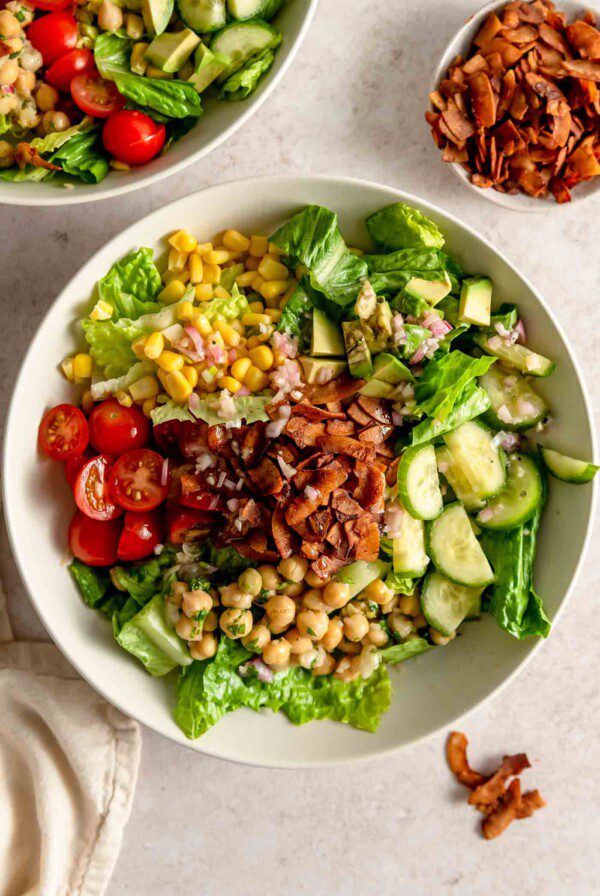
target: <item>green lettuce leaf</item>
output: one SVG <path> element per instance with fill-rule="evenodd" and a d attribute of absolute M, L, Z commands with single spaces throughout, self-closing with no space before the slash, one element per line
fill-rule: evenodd
<path fill-rule="evenodd" d="M 164 613 L 164 597 L 159 592 L 145 606 L 123 624 L 116 636 L 118 644 L 139 659 L 152 676 L 163 676 L 178 666 L 188 665 L 192 662 L 187 644 L 179 638 L 170 624 L 166 621 Z"/>
<path fill-rule="evenodd" d="M 201 544 L 199 556 L 202 562 L 215 567 L 227 576 L 229 582 L 247 568 L 255 566 L 255 562 L 245 557 L 232 547 L 227 547 L 217 548 L 208 538 Z M 216 575 L 220 575 L 217 571 Z"/>
<path fill-rule="evenodd" d="M 385 579 L 385 584 L 396 593 L 405 594 L 411 594 L 414 590 L 416 580 L 395 572 L 389 571 Z M 384 553 L 388 554 L 391 559 L 393 551 L 392 541 L 387 539 L 388 544 L 383 547 Z"/>
<path fill-rule="evenodd" d="M 368 266 L 370 283 L 377 294 L 399 293 L 413 277 L 429 280 L 441 280 L 447 272 L 452 281 L 454 290 L 458 287 L 458 282 L 447 255 L 439 249 L 415 248 L 399 249 L 389 254 L 364 255 L 363 259 Z M 396 310 L 396 299 L 391 305 Z"/>
<path fill-rule="evenodd" d="M 97 284 L 99 299 L 109 302 L 113 307 L 113 321 L 123 317 L 134 321 L 142 315 L 159 312 L 162 307 L 156 300 L 162 286 L 160 275 L 153 260 L 153 251 L 148 248 L 142 248 L 131 253 L 113 265 L 109 271 Z"/>
<path fill-rule="evenodd" d="M 418 409 L 428 416 L 443 422 L 459 401 L 465 387 L 477 377 L 482 376 L 495 360 L 489 357 L 474 358 L 457 350 L 430 361 L 426 366 L 415 388 L 415 397 Z"/>
<path fill-rule="evenodd" d="M 151 412 L 151 418 L 154 426 L 173 420 L 194 422 L 195 418 L 186 406 L 179 405 L 170 400 L 164 404 L 156 406 Z"/>
<path fill-rule="evenodd" d="M 173 561 L 173 551 L 165 550 L 159 556 L 127 566 L 116 566 L 112 568 L 112 580 L 122 591 L 126 591 L 136 602 L 139 606 L 143 606 L 158 592 L 162 590 L 165 570 Z"/>
<path fill-rule="evenodd" d="M 341 235 L 336 214 L 324 207 L 311 205 L 296 215 L 270 238 L 290 259 L 292 266 L 301 265 L 307 269 L 312 287 L 337 305 L 346 306 L 355 300 L 362 285 L 361 281 L 367 276 L 367 266 L 363 259 L 349 251 Z"/>
<path fill-rule="evenodd" d="M 457 400 L 453 408 L 443 421 L 433 418 L 427 418 L 412 429 L 411 436 L 411 444 L 416 445 L 425 443 L 457 428 L 466 422 L 480 416 L 490 407 L 490 400 L 486 392 L 471 381 L 465 388 Z"/>
<path fill-rule="evenodd" d="M 270 419 L 265 409 L 272 399 L 272 396 L 260 395 L 254 395 L 239 397 L 233 395 L 233 399 L 236 410 L 235 420 L 244 420 L 248 424 L 259 421 L 268 422 Z M 210 425 L 217 425 L 225 422 L 218 412 L 219 397 L 210 397 L 200 401 L 198 406 L 194 408 L 192 412 L 195 418 L 202 420 Z"/>
<path fill-rule="evenodd" d="M 155 369 L 152 362 L 136 362 L 124 374 L 107 380 L 92 382 L 91 390 L 94 401 L 101 401 L 121 390 L 125 390 L 133 383 L 145 376 L 152 373 Z"/>
<path fill-rule="evenodd" d="M 108 158 L 103 148 L 100 127 L 94 127 L 72 135 L 70 139 L 64 143 L 53 154 L 50 159 L 52 163 L 60 166 L 65 174 L 76 177 L 86 183 L 99 183 L 105 178 L 109 170 L 109 163 Z"/>
<path fill-rule="evenodd" d="M 416 638 L 405 642 L 395 644 L 380 650 L 380 654 L 384 662 L 392 664 L 398 663 L 432 649 L 432 645 L 422 638 Z"/>
<path fill-rule="evenodd" d="M 11 121 L 8 115 L 2 114 L 0 117 L 0 135 L 10 131 L 12 127 Z"/>
<path fill-rule="evenodd" d="M 221 86 L 218 97 L 230 101 L 237 101 L 245 99 L 255 91 L 260 81 L 273 65 L 275 55 L 273 49 L 267 49 L 259 55 L 251 59 L 239 70 L 230 76 Z"/>
<path fill-rule="evenodd" d="M 69 566 L 69 571 L 78 587 L 81 594 L 86 604 L 92 608 L 96 608 L 100 605 L 111 589 L 112 585 L 108 571 L 102 568 L 92 567 L 86 565 L 77 559 L 74 559 Z"/>
<path fill-rule="evenodd" d="M 301 284 L 299 283 L 285 305 L 277 327 L 280 332 L 296 337 L 298 341 L 299 351 L 304 352 L 310 344 L 311 318 L 314 305 Z"/>
<path fill-rule="evenodd" d="M 239 301 L 241 295 L 239 288 L 235 282 L 237 277 L 245 271 L 244 264 L 238 263 L 239 264 L 234 264 L 222 270 L 221 277 L 219 284 L 222 288 L 233 294 L 234 292 L 236 301 Z"/>
<path fill-rule="evenodd" d="M 231 298 L 214 298 L 208 302 L 202 303 L 199 307 L 204 315 L 212 322 L 218 318 L 226 321 L 240 318 L 248 310 L 248 302 L 245 296 L 239 289 L 236 283 L 232 284 Z"/>
<path fill-rule="evenodd" d="M 377 249 L 381 252 L 389 252 L 402 249 L 442 248 L 445 241 L 443 236 L 436 224 L 427 218 L 418 210 L 403 203 L 395 203 L 383 208 L 366 219 L 366 226 Z"/>
<path fill-rule="evenodd" d="M 132 322 L 124 318 L 117 322 L 109 321 L 95 321 L 87 318 L 82 321 L 82 326 L 85 338 L 89 346 L 89 352 L 98 368 L 102 370 L 107 378 L 119 378 L 126 375 L 132 366 L 136 365 L 137 359 L 131 347 L 132 341 L 144 332 Z"/>
<path fill-rule="evenodd" d="M 431 338 L 432 334 L 430 330 L 415 324 L 404 324 L 404 333 L 406 337 L 406 341 L 397 347 L 397 351 L 401 358 L 405 360 L 411 358 L 424 341 Z"/>
<path fill-rule="evenodd" d="M 104 78 L 111 79 L 111 74 L 116 71 L 128 71 L 133 42 L 122 32 L 105 32 L 98 35 L 94 45 L 94 60 L 99 72 Z"/>

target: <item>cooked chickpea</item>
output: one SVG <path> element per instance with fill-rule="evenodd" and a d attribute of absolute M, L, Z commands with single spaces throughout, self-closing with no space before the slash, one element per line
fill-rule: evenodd
<path fill-rule="evenodd" d="M 366 635 L 369 630 L 369 622 L 365 615 L 361 613 L 356 613 L 344 619 L 343 628 L 345 637 L 352 642 L 359 642 Z"/>
<path fill-rule="evenodd" d="M 360 653 L 361 647 L 359 643 L 355 643 L 348 640 L 345 638 L 338 644 L 338 649 L 343 653 L 350 655 L 356 655 Z"/>
<path fill-rule="evenodd" d="M 0 64 L 0 86 L 6 86 L 13 85 L 17 79 L 19 72 L 19 67 L 18 60 L 8 58 L 6 61 Z"/>
<path fill-rule="evenodd" d="M 35 96 L 36 102 L 38 109 L 42 112 L 50 111 L 54 109 L 59 99 L 58 91 L 50 85 L 43 83 L 38 87 Z"/>
<path fill-rule="evenodd" d="M 263 581 L 260 572 L 256 569 L 247 569 L 238 577 L 238 585 L 240 590 L 254 597 L 258 595 L 263 587 Z"/>
<path fill-rule="evenodd" d="M 321 663 L 313 667 L 311 671 L 313 676 L 329 675 L 332 674 L 336 666 L 336 661 L 331 654 L 326 653 Z"/>
<path fill-rule="evenodd" d="M 259 566 L 258 570 L 262 579 L 263 587 L 269 591 L 275 592 L 282 583 L 281 578 L 275 567 L 269 565 Z"/>
<path fill-rule="evenodd" d="M 290 644 L 285 638 L 281 638 L 270 641 L 263 650 L 262 657 L 265 663 L 275 668 L 283 668 L 288 664 L 290 656 Z"/>
<path fill-rule="evenodd" d="M 334 617 L 329 619 L 328 628 L 320 643 L 325 649 L 326 651 L 331 652 L 338 647 L 343 637 L 343 623 L 341 617 Z"/>
<path fill-rule="evenodd" d="M 8 10 L 5 9 L 0 12 L 0 34 L 3 38 L 7 38 L 19 36 L 21 33 L 21 25 L 16 17 Z"/>
<path fill-rule="evenodd" d="M 366 636 L 363 642 L 379 647 L 383 647 L 389 642 L 389 637 L 384 628 L 375 622 L 371 622 Z"/>
<path fill-rule="evenodd" d="M 18 105 L 18 98 L 16 94 L 12 94 L 4 95 L 0 91 L 0 115 L 7 115 L 11 113 Z"/>
<path fill-rule="evenodd" d="M 290 597 L 297 597 L 301 595 L 304 590 L 304 586 L 302 582 L 296 583 L 290 582 L 281 589 L 282 593 L 287 595 Z"/>
<path fill-rule="evenodd" d="M 98 10 L 98 26 L 105 31 L 116 31 L 122 27 L 124 19 L 121 9 L 109 0 L 103 0 Z"/>
<path fill-rule="evenodd" d="M 203 660 L 211 658 L 216 654 L 218 647 L 218 641 L 214 634 L 210 633 L 204 633 L 201 639 L 190 644 L 190 653 L 193 659 L 198 660 Z"/>
<path fill-rule="evenodd" d="M 30 95 L 35 86 L 36 80 L 35 73 L 33 72 L 25 71 L 21 69 L 16 80 L 14 85 L 16 90 L 21 94 Z"/>
<path fill-rule="evenodd" d="M 310 649 L 312 646 L 312 641 L 310 637 L 305 635 L 302 635 L 296 627 L 288 630 L 283 637 L 290 643 L 291 654 L 299 655 Z"/>
<path fill-rule="evenodd" d="M 410 595 L 401 595 L 398 601 L 398 605 L 401 613 L 410 617 L 418 616 L 421 612 L 421 606 L 418 594 L 414 593 Z"/>
<path fill-rule="evenodd" d="M 412 619 L 413 625 L 415 629 L 419 629 L 427 627 L 428 623 L 426 618 L 424 614 L 420 612 L 420 614 Z"/>
<path fill-rule="evenodd" d="M 220 627 L 227 637 L 235 640 L 243 637 L 249 633 L 253 626 L 253 618 L 250 610 L 242 610 L 231 608 L 224 611 L 219 619 Z"/>
<path fill-rule="evenodd" d="M 335 678 L 346 682 L 354 680 L 359 677 L 360 673 L 359 668 L 356 662 L 357 656 L 352 659 L 345 657 L 340 660 L 334 673 Z"/>
<path fill-rule="evenodd" d="M 392 599 L 387 603 L 381 606 L 381 611 L 385 616 L 391 613 L 398 607 L 399 599 L 397 595 L 394 595 Z"/>
<path fill-rule="evenodd" d="M 312 589 L 306 591 L 302 597 L 302 606 L 307 609 L 327 613 L 331 612 L 331 607 L 323 600 L 323 591 L 319 589 Z"/>
<path fill-rule="evenodd" d="M 360 654 L 355 661 L 357 664 L 361 677 L 367 679 L 372 675 L 381 663 L 381 656 L 376 647 L 368 645 L 364 647 Z"/>
<path fill-rule="evenodd" d="M 329 580 L 328 578 L 322 578 L 317 575 L 313 570 L 308 570 L 305 576 L 305 582 L 311 587 L 317 588 L 321 588 L 325 586 Z"/>
<path fill-rule="evenodd" d="M 178 608 L 182 607 L 183 595 L 188 592 L 188 587 L 186 583 L 178 581 L 176 581 L 172 584 L 170 593 L 168 597 L 169 602 Z"/>
<path fill-rule="evenodd" d="M 338 609 L 346 605 L 350 599 L 350 588 L 348 584 L 339 582 L 330 582 L 323 588 L 323 597 L 326 603 L 333 609 Z"/>
<path fill-rule="evenodd" d="M 316 647 L 312 647 L 298 656 L 299 665 L 308 670 L 312 670 L 315 666 L 319 666 L 324 661 L 326 654 L 324 648 L 318 646 Z"/>
<path fill-rule="evenodd" d="M 221 602 L 224 607 L 247 610 L 252 606 L 252 596 L 240 589 L 237 583 L 233 583 L 225 586 L 221 590 Z"/>
<path fill-rule="evenodd" d="M 11 167 L 14 163 L 14 147 L 6 141 L 0 139 L 0 169 Z"/>
<path fill-rule="evenodd" d="M 212 599 L 208 593 L 203 590 L 186 591 L 183 595 L 182 602 L 182 608 L 185 615 L 191 618 L 197 619 L 200 614 L 209 612 L 212 608 Z"/>
<path fill-rule="evenodd" d="M 279 564 L 277 569 L 283 579 L 296 584 L 302 582 L 306 574 L 308 567 L 308 561 L 304 558 L 296 555 L 283 560 Z"/>
<path fill-rule="evenodd" d="M 270 631 L 272 635 L 277 635 L 284 634 L 289 628 L 292 622 L 288 622 L 284 621 L 282 622 L 277 619 L 277 621 L 269 620 L 268 625 Z"/>
<path fill-rule="evenodd" d="M 217 613 L 212 609 L 207 615 L 203 623 L 203 630 L 206 632 L 211 632 L 215 631 L 218 627 L 218 618 Z"/>
<path fill-rule="evenodd" d="M 271 640 L 271 634 L 267 626 L 263 623 L 258 623 L 252 627 L 249 633 L 242 638 L 242 642 L 247 649 L 255 652 L 260 653 Z"/>
<path fill-rule="evenodd" d="M 388 618 L 388 624 L 392 632 L 402 639 L 406 639 L 412 631 L 413 627 L 413 620 L 398 612 L 393 612 Z"/>
<path fill-rule="evenodd" d="M 454 633 L 450 636 L 445 636 L 435 629 L 430 627 L 429 630 L 429 634 L 433 643 L 439 646 L 443 646 L 447 644 L 456 637 L 456 633 Z"/>
<path fill-rule="evenodd" d="M 367 585 L 365 589 L 362 591 L 361 596 L 369 600 L 374 601 L 379 605 L 383 605 L 389 602 L 393 596 L 393 591 L 385 584 L 381 578 L 377 578 Z"/>
<path fill-rule="evenodd" d="M 179 637 L 186 641 L 200 641 L 203 635 L 203 626 L 201 622 L 191 619 L 184 615 L 181 615 L 175 625 L 175 631 Z"/>
<path fill-rule="evenodd" d="M 296 611 L 296 606 L 294 601 L 286 595 L 280 594 L 270 598 L 265 605 L 265 609 L 271 623 L 278 627 L 283 626 L 288 626 L 293 622 Z"/>
<path fill-rule="evenodd" d="M 329 624 L 329 620 L 327 615 L 324 611 L 304 610 L 298 613 L 296 620 L 298 631 L 303 635 L 307 635 L 313 640 L 317 641 L 321 640 L 327 631 Z"/>
<path fill-rule="evenodd" d="M 44 130 L 47 134 L 51 133 L 64 131 L 70 126 L 70 122 L 67 116 L 64 112 L 56 111 L 49 111 L 44 114 L 42 121 Z"/>

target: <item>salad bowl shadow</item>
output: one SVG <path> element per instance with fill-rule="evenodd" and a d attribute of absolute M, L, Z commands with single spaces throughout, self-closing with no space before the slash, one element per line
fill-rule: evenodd
<path fill-rule="evenodd" d="M 3 477 L 7 525 L 18 568 L 34 605 L 50 636 L 82 676 L 112 704 L 156 731 L 199 752 L 234 761 L 280 768 L 322 766 L 378 757 L 431 735 L 478 707 L 509 683 L 542 645 L 537 639 L 518 641 L 499 629 L 489 615 L 464 626 L 464 633 L 443 649 L 431 651 L 390 670 L 393 690 L 392 706 L 374 735 L 322 720 L 298 728 L 279 715 L 240 710 L 227 716 L 197 741 L 188 741 L 173 720 L 175 678 L 153 679 L 133 658 L 115 645 L 110 625 L 88 610 L 66 569 L 66 545 L 62 540 L 71 512 L 69 490 L 60 468 L 35 451 L 38 421 L 49 406 L 72 399 L 72 387 L 63 378 L 56 363 L 73 349 L 71 326 L 74 315 L 99 278 L 133 246 L 148 246 L 160 252 L 164 235 L 183 226 L 200 235 L 211 235 L 228 227 L 250 232 L 271 232 L 300 208 L 313 202 L 325 205 L 338 212 L 342 232 L 350 245 L 369 246 L 364 218 L 384 205 L 401 200 L 417 208 L 437 223 L 446 238 L 447 250 L 470 272 L 486 272 L 494 282 L 494 302 L 517 301 L 533 345 L 558 363 L 553 377 L 539 381 L 540 389 L 552 405 L 556 420 L 551 433 L 554 448 L 592 458 L 596 446 L 589 403 L 578 364 L 556 319 L 534 287 L 495 248 L 466 225 L 436 207 L 404 192 L 364 181 L 330 177 L 280 176 L 225 183 L 181 199 L 142 219 L 106 245 L 87 262 L 57 298 L 32 342 L 15 385 L 6 428 Z M 553 480 L 540 534 L 536 568 L 536 587 L 554 624 L 566 604 L 582 564 L 589 539 L 595 492 L 594 485 L 575 488 Z"/>

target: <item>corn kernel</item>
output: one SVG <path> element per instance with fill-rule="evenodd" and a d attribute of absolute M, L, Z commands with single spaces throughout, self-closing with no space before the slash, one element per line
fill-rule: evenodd
<path fill-rule="evenodd" d="M 124 407 L 131 407 L 133 403 L 131 396 L 123 390 L 116 391 L 115 397 L 120 405 Z"/>
<path fill-rule="evenodd" d="M 195 286 L 195 299 L 200 302 L 206 301 L 210 301 L 213 297 L 213 289 L 212 285 L 205 283 L 200 283 Z"/>
<path fill-rule="evenodd" d="M 298 284 L 294 281 L 292 281 L 287 291 L 284 295 L 282 300 L 285 304 L 289 300 L 296 290 Z M 285 305 L 279 307 L 284 307 Z"/>
<path fill-rule="evenodd" d="M 228 249 L 235 252 L 248 252 L 250 245 L 250 240 L 238 231 L 232 229 L 228 229 L 223 234 L 223 245 Z"/>
<path fill-rule="evenodd" d="M 210 347 L 219 347 L 223 349 L 225 348 L 225 343 L 223 337 L 220 332 L 214 330 L 207 338 L 207 345 Z"/>
<path fill-rule="evenodd" d="M 186 291 L 184 283 L 179 280 L 173 280 L 166 286 L 165 286 L 158 296 L 158 300 L 164 304 L 173 304 L 182 299 Z"/>
<path fill-rule="evenodd" d="M 250 286 L 255 275 L 255 271 L 248 271 L 248 270 L 237 276 L 235 281 L 239 288 L 244 288 Z"/>
<path fill-rule="evenodd" d="M 260 258 L 255 257 L 250 255 L 245 262 L 245 266 L 247 271 L 251 271 L 256 272 L 258 269 L 260 262 Z"/>
<path fill-rule="evenodd" d="M 155 377 L 151 375 L 146 375 L 130 385 L 129 391 L 135 402 L 143 401 L 149 398 L 155 398 L 159 392 L 159 385 Z"/>
<path fill-rule="evenodd" d="M 196 249 L 197 253 L 201 255 L 209 251 L 212 251 L 213 247 L 212 241 L 205 243 L 198 244 Z"/>
<path fill-rule="evenodd" d="M 174 248 L 169 251 L 168 260 L 168 264 L 167 266 L 169 271 L 177 273 L 183 270 L 187 266 L 188 253 L 182 252 L 179 250 Z"/>
<path fill-rule="evenodd" d="M 145 350 L 145 345 L 148 337 L 144 335 L 136 338 L 131 344 L 131 347 L 134 353 L 139 360 L 146 360 Z"/>
<path fill-rule="evenodd" d="M 240 341 L 240 336 L 227 322 L 221 321 L 215 321 L 214 329 L 221 334 L 226 344 L 231 347 L 234 347 L 238 345 Z"/>
<path fill-rule="evenodd" d="M 265 280 L 272 281 L 277 281 L 286 280 L 289 274 L 288 268 L 272 256 L 267 254 L 263 258 L 259 264 L 258 271 Z"/>
<path fill-rule="evenodd" d="M 176 250 L 180 252 L 189 254 L 195 250 L 198 244 L 196 238 L 187 231 L 185 230 L 180 230 L 175 233 L 168 239 L 168 243 Z"/>
<path fill-rule="evenodd" d="M 236 393 L 243 385 L 236 379 L 231 376 L 226 375 L 221 377 L 217 381 L 217 385 L 222 389 L 226 389 L 232 394 Z"/>
<path fill-rule="evenodd" d="M 231 366 L 230 371 L 232 376 L 241 383 L 245 383 L 245 378 L 252 365 L 252 363 L 249 357 L 243 357 L 236 360 Z"/>
<path fill-rule="evenodd" d="M 182 403 L 188 400 L 193 390 L 192 386 L 180 370 L 175 370 L 168 373 L 166 379 L 166 387 L 167 391 L 175 401 Z"/>
<path fill-rule="evenodd" d="M 254 277 L 252 283 L 252 289 L 257 292 L 259 292 L 261 288 L 265 281 L 261 274 L 257 272 Z"/>
<path fill-rule="evenodd" d="M 203 272 L 203 262 L 201 257 L 195 252 L 190 255 L 188 262 L 190 278 L 190 282 L 195 285 L 202 282 Z"/>
<path fill-rule="evenodd" d="M 253 302 L 249 303 L 248 308 L 249 311 L 255 313 L 260 313 L 260 314 L 264 313 L 264 306 L 262 302 L 258 301 Z"/>
<path fill-rule="evenodd" d="M 255 366 L 251 366 L 248 371 L 245 378 L 245 386 L 252 392 L 257 392 L 266 388 L 269 384 L 269 377 L 262 371 Z"/>
<path fill-rule="evenodd" d="M 244 327 L 240 319 L 235 319 L 229 322 L 231 326 L 242 338 L 244 334 Z"/>
<path fill-rule="evenodd" d="M 157 400 L 155 397 L 151 397 L 144 400 L 142 404 L 142 410 L 145 416 L 150 417 L 152 411 L 157 405 Z"/>
<path fill-rule="evenodd" d="M 164 338 L 160 332 L 156 331 L 151 334 L 147 339 L 144 349 L 144 353 L 147 358 L 156 361 L 164 350 L 165 343 Z"/>
<path fill-rule="evenodd" d="M 82 396 L 81 403 L 82 411 L 83 409 L 84 413 L 89 414 L 92 410 L 94 406 L 94 400 L 91 390 L 85 390 Z"/>
<path fill-rule="evenodd" d="M 259 290 L 262 296 L 266 299 L 273 299 L 278 298 L 286 292 L 287 288 L 287 280 L 270 280 L 263 283 Z"/>
<path fill-rule="evenodd" d="M 160 354 L 156 360 L 159 367 L 163 370 L 168 373 L 175 371 L 180 371 L 184 364 L 184 360 L 183 356 L 169 350 L 165 350 Z"/>
<path fill-rule="evenodd" d="M 203 264 L 203 271 L 202 284 L 210 284 L 214 285 L 219 284 L 221 277 L 221 269 L 218 264 L 208 263 Z"/>
<path fill-rule="evenodd" d="M 273 298 L 265 298 L 264 301 L 266 307 L 265 310 L 270 309 L 279 308 L 279 300 L 278 296 Z"/>
<path fill-rule="evenodd" d="M 274 326 L 265 327 L 265 332 L 255 335 L 251 337 L 247 340 L 247 346 L 248 350 L 256 347 L 268 341 L 271 337 L 274 331 Z"/>
<path fill-rule="evenodd" d="M 61 368 L 65 376 L 68 380 L 72 382 L 74 378 L 73 367 L 73 358 L 65 358 L 61 364 Z"/>
<path fill-rule="evenodd" d="M 281 309 L 277 308 L 268 308 L 264 311 L 270 318 L 273 323 L 277 323 L 280 320 L 282 313 Z"/>
<path fill-rule="evenodd" d="M 222 249 L 214 249 L 207 252 L 203 253 L 202 258 L 205 263 L 215 265 L 220 265 L 230 260 L 229 251 Z"/>
<path fill-rule="evenodd" d="M 278 367 L 286 363 L 287 357 L 284 353 L 280 351 L 275 349 L 273 352 L 274 358 L 274 367 Z"/>
<path fill-rule="evenodd" d="M 247 312 L 242 315 L 242 324 L 247 327 L 258 326 L 261 324 L 269 325 L 270 321 L 269 317 L 264 313 Z"/>
<path fill-rule="evenodd" d="M 164 370 L 158 369 L 156 373 L 159 380 L 164 388 L 166 389 L 167 378 L 167 374 Z"/>
<path fill-rule="evenodd" d="M 221 286 L 216 286 L 213 291 L 216 298 L 220 298 L 229 300 L 231 298 L 231 294 L 225 289 Z"/>
<path fill-rule="evenodd" d="M 134 40 L 138 40 L 144 35 L 144 25 L 143 20 L 140 16 L 133 14 L 126 14 L 125 18 L 126 26 L 126 32 L 128 37 Z"/>
<path fill-rule="evenodd" d="M 149 65 L 145 59 L 145 53 L 149 46 L 149 44 L 145 42 L 139 42 L 133 46 L 130 58 L 130 68 L 133 73 L 140 75 L 144 75 Z"/>
<path fill-rule="evenodd" d="M 182 373 L 193 388 L 198 384 L 198 372 L 193 366 L 189 365 L 184 365 L 181 370 Z"/>
<path fill-rule="evenodd" d="M 275 243 L 269 242 L 268 247 L 268 251 L 270 255 L 279 256 L 286 255 L 285 251 L 279 248 Z"/>
<path fill-rule="evenodd" d="M 263 345 L 258 347 L 254 348 L 249 351 L 248 355 L 253 365 L 262 371 L 267 371 L 273 366 L 273 354 L 271 350 L 268 346 Z"/>
<path fill-rule="evenodd" d="M 268 241 L 266 237 L 253 235 L 250 240 L 248 251 L 250 255 L 260 259 L 268 250 Z"/>
<path fill-rule="evenodd" d="M 92 369 L 92 359 L 90 355 L 85 353 L 78 353 L 73 359 L 73 374 L 76 379 L 87 379 L 91 377 Z"/>
<path fill-rule="evenodd" d="M 147 67 L 146 73 L 148 77 L 168 80 L 174 77 L 172 73 L 168 73 L 161 69 L 151 65 Z"/>
<path fill-rule="evenodd" d="M 196 312 L 192 319 L 192 323 L 195 328 L 199 331 L 202 336 L 206 337 L 212 333 L 212 329 L 211 325 L 209 321 L 203 313 Z"/>
<path fill-rule="evenodd" d="M 95 305 L 90 315 L 90 319 L 97 321 L 109 320 L 112 316 L 114 310 L 112 305 L 108 302 L 104 300 L 99 300 Z"/>
<path fill-rule="evenodd" d="M 182 302 L 178 305 L 177 312 L 177 316 L 178 320 L 183 321 L 191 321 L 194 315 L 195 311 L 193 304 L 188 300 Z"/>

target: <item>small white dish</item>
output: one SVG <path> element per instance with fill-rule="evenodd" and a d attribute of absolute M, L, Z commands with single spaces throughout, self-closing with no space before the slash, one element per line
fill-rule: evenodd
<path fill-rule="evenodd" d="M 96 282 L 113 263 L 135 247 L 148 246 L 161 252 L 165 234 L 185 226 L 203 239 L 232 226 L 244 232 L 271 232 L 307 203 L 323 204 L 338 212 L 341 230 L 350 245 L 369 246 L 364 217 L 395 200 L 411 204 L 436 221 L 445 236 L 447 251 L 472 272 L 485 272 L 493 279 L 495 303 L 518 301 L 533 346 L 558 362 L 554 375 L 538 384 L 556 414 L 551 443 L 559 450 L 592 459 L 596 445 L 592 417 L 581 373 L 560 326 L 541 296 L 504 256 L 477 233 L 437 207 L 404 192 L 365 181 L 332 177 L 278 176 L 225 183 L 180 199 L 137 222 L 103 247 L 81 268 L 50 308 L 25 357 L 11 401 L 5 437 L 3 483 L 7 525 L 16 562 L 33 603 L 51 637 L 82 676 L 111 703 L 158 732 L 201 753 L 252 764 L 279 767 L 330 765 L 383 755 L 439 731 L 485 701 L 514 678 L 542 644 L 538 639 L 518 641 L 499 629 L 489 615 L 464 627 L 464 633 L 450 644 L 391 669 L 394 702 L 374 735 L 324 720 L 296 728 L 281 715 L 240 710 L 229 715 L 197 741 L 188 741 L 173 721 L 174 679 L 152 679 L 137 661 L 115 644 L 109 623 L 85 606 L 66 569 L 66 532 L 74 507 L 61 465 L 42 457 L 36 449 L 38 423 L 47 407 L 73 399 L 73 389 L 58 371 L 60 359 L 73 351 L 77 322 Z M 545 511 L 536 566 L 536 586 L 554 623 L 572 590 L 588 544 L 595 486 L 571 486 L 552 480 L 549 502 Z"/>
<path fill-rule="evenodd" d="M 551 196 L 535 198 L 523 193 L 512 195 L 500 192 L 490 187 L 485 189 L 475 186 L 470 179 L 470 175 L 460 163 L 443 163 L 452 169 L 466 187 L 480 196 L 500 206 L 518 211 L 537 213 L 546 213 L 552 209 L 559 209 L 563 206 Z M 436 90 L 456 55 L 466 55 L 471 46 L 474 38 L 485 20 L 490 13 L 506 6 L 508 0 L 491 0 L 469 18 L 457 32 L 449 43 L 439 62 L 434 74 L 430 90 Z M 590 181 L 579 184 L 571 190 L 571 202 L 562 204 L 566 208 L 591 197 L 600 191 L 600 176 Z M 566 13 L 570 20 L 591 8 L 598 10 L 598 1 L 594 0 L 584 4 L 570 0 L 557 0 L 557 9 Z"/>

